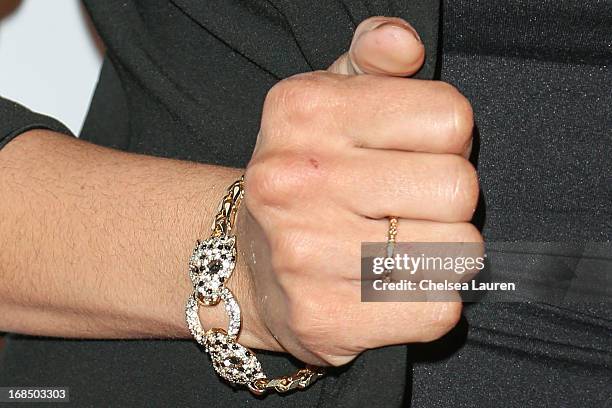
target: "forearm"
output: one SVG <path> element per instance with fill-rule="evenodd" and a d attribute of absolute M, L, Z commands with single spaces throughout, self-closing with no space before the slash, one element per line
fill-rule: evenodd
<path fill-rule="evenodd" d="M 38 335 L 103 338 L 161 337 L 188 337 L 183 315 L 185 299 L 190 290 L 190 282 L 187 276 L 187 262 L 196 238 L 206 236 L 218 202 L 226 187 L 241 174 L 240 170 L 126 153 L 104 148 L 62 135 L 44 131 L 33 131 L 18 137 L 0 152 L 0 330 Z M 222 310 L 210 310 L 203 322 L 222 326 Z"/>

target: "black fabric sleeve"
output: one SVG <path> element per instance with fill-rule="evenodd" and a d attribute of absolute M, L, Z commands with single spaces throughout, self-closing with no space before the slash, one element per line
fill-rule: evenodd
<path fill-rule="evenodd" d="M 15 102 L 0 97 L 0 150 L 13 139 L 19 135 L 29 130 L 36 129 L 46 129 L 62 133 L 73 136 L 72 132 L 63 124 L 57 120 L 41 114 L 36 113 Z"/>

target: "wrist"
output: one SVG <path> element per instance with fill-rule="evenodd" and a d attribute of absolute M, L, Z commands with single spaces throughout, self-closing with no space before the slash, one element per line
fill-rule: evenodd
<path fill-rule="evenodd" d="M 244 225 L 244 203 L 239 207 L 231 234 L 236 236 L 236 255 L 235 266 L 231 276 L 224 284 L 232 293 L 241 306 L 242 322 L 240 334 L 240 340 L 245 346 L 258 349 L 278 351 L 282 350 L 267 328 L 260 314 L 257 300 L 253 288 L 253 280 L 243 250 L 249 245 L 243 237 L 243 229 Z M 219 202 L 227 191 L 227 186 L 239 179 L 243 171 L 239 169 L 223 169 L 223 172 L 216 177 L 214 185 L 209 186 L 209 190 L 203 194 L 195 194 L 189 208 L 194 209 L 193 216 L 194 221 L 184 235 L 191 240 L 185 247 L 192 251 L 196 239 L 205 240 L 211 235 L 211 224 L 217 213 Z M 205 330 L 214 327 L 227 327 L 229 320 L 222 302 L 212 307 L 199 307 L 198 314 L 202 325 Z M 188 254 L 181 253 L 183 269 L 180 273 L 184 277 L 182 286 L 189 287 L 189 280 L 185 271 L 185 260 L 190 258 Z M 184 328 L 184 317 L 182 323 Z M 187 293 L 188 289 L 182 292 Z"/>
<path fill-rule="evenodd" d="M 246 386 L 253 394 L 260 395 L 270 390 L 281 393 L 306 388 L 324 374 L 324 370 L 318 367 L 307 366 L 291 374 L 276 378 L 268 377 L 264 372 L 260 362 L 251 348 L 266 348 L 262 327 L 256 323 L 264 321 L 255 313 L 257 298 L 250 289 L 252 281 L 247 278 L 251 275 L 243 268 L 242 277 L 248 279 L 238 279 L 238 289 L 247 289 L 241 292 L 248 303 L 249 315 L 243 314 L 244 302 L 240 306 L 234 293 L 228 285 L 236 269 L 238 253 L 237 249 L 236 224 L 238 212 L 244 197 L 244 177 L 242 176 L 229 186 L 222 197 L 212 225 L 211 232 L 207 239 L 197 241 L 189 261 L 189 277 L 193 286 L 193 290 L 187 299 L 185 309 L 186 323 L 196 342 L 201 345 L 209 355 L 214 368 L 220 377 L 233 384 Z M 220 327 L 204 328 L 201 320 L 202 308 L 214 307 L 223 304 L 223 309 L 228 318 L 227 329 Z M 252 322 L 251 327 L 242 331 L 243 323 L 248 320 Z"/>

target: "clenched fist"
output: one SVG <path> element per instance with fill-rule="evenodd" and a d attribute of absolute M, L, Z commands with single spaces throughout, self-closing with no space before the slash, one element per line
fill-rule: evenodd
<path fill-rule="evenodd" d="M 467 159 L 471 146 L 473 121 L 470 103 L 453 87 L 443 82 L 399 78 L 417 72 L 424 59 L 424 49 L 413 29 L 401 20 L 378 17 L 366 21 L 358 28 L 350 50 L 326 71 L 301 74 L 281 81 L 270 90 L 265 102 L 258 141 L 245 175 L 245 200 L 238 218 L 238 247 L 250 270 L 240 278 L 253 308 L 245 319 L 245 328 L 261 340 L 256 346 L 286 351 L 306 362 L 324 365 L 338 365 L 348 362 L 367 349 L 394 344 L 430 341 L 442 336 L 457 323 L 461 309 L 461 302 L 360 303 L 360 242 L 385 241 L 388 226 L 387 217 L 393 215 L 399 218 L 399 241 L 430 242 L 481 242 L 481 235 L 469 222 L 475 209 L 478 195 L 478 182 L 475 170 Z"/>

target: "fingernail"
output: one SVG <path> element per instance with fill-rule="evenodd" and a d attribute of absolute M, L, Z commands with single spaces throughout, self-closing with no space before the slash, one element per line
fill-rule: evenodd
<path fill-rule="evenodd" d="M 371 31 L 381 29 L 387 27 L 391 27 L 409 32 L 417 41 L 423 43 L 420 37 L 416 31 L 412 26 L 400 19 L 396 19 L 398 20 L 384 22 L 381 24 L 373 28 Z"/>

